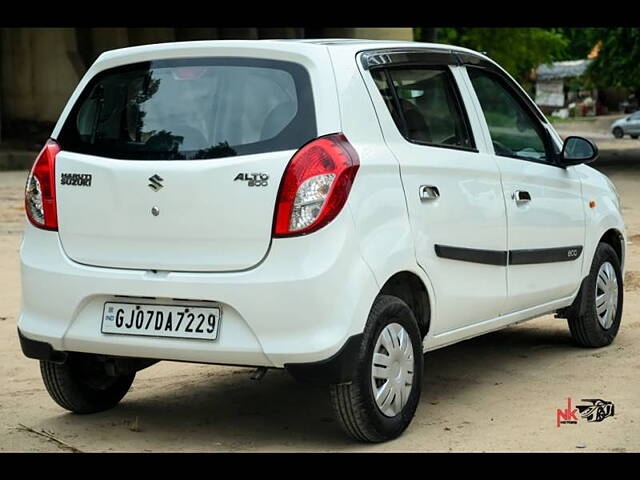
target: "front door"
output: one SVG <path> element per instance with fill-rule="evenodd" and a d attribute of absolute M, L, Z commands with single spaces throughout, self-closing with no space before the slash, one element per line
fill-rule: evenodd
<path fill-rule="evenodd" d="M 475 67 L 467 67 L 467 72 L 483 113 L 501 174 L 507 212 L 508 232 L 508 298 L 503 313 L 507 314 L 540 305 L 572 295 L 580 285 L 585 231 L 585 208 L 581 193 L 581 183 L 574 167 L 562 168 L 553 163 L 555 147 L 542 120 L 533 108 L 507 77 L 495 72 Z"/>

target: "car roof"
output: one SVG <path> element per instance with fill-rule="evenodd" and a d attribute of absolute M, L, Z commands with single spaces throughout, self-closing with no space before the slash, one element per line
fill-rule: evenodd
<path fill-rule="evenodd" d="M 286 42 L 307 44 L 320 45 L 331 48 L 344 47 L 350 47 L 354 50 L 376 49 L 405 47 L 412 48 L 417 48 L 451 50 L 465 52 L 480 53 L 469 49 L 453 45 L 447 44 L 406 41 L 384 40 L 360 39 L 356 38 L 321 38 L 317 39 L 293 39 L 271 40 L 256 40 L 260 42 Z"/>
<path fill-rule="evenodd" d="M 445 44 L 402 41 L 361 39 L 353 38 L 323 38 L 319 39 L 273 39 L 251 40 L 206 40 L 179 42 L 170 42 L 135 46 L 106 51 L 99 57 L 98 61 L 138 54 L 149 54 L 171 51 L 178 53 L 182 50 L 186 51 L 194 49 L 221 48 L 267 48 L 285 51 L 312 51 L 316 49 L 325 49 L 347 51 L 351 51 L 355 54 L 360 51 L 366 50 L 392 48 L 419 48 L 465 52 L 481 55 L 480 53 L 466 48 Z"/>

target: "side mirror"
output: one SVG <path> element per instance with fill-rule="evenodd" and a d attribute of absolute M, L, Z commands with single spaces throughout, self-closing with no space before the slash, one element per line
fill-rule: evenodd
<path fill-rule="evenodd" d="M 585 138 L 576 136 L 569 136 L 564 142 L 562 150 L 559 156 L 559 164 L 564 167 L 586 163 L 590 163 L 596 160 L 598 156 L 598 150 L 595 144 Z"/>

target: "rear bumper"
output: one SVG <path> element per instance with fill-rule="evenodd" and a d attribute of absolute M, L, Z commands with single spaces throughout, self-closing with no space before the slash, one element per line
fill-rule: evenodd
<path fill-rule="evenodd" d="M 352 380 L 355 366 L 355 360 L 359 350 L 362 334 L 358 334 L 349 338 L 339 351 L 327 359 L 314 362 L 300 363 L 288 363 L 283 366 L 296 378 L 306 382 L 324 384 L 348 382 Z M 18 333 L 22 351 L 25 356 L 29 358 L 63 364 L 67 360 L 68 352 L 55 351 L 49 343 L 32 340 L 24 336 L 18 328 Z"/>
<path fill-rule="evenodd" d="M 159 272 L 93 267 L 74 263 L 63 253 L 57 232 L 43 231 L 27 225 L 21 251 L 23 301 L 18 325 L 21 336 L 31 341 L 49 344 L 42 351 L 93 353 L 107 355 L 234 365 L 283 367 L 287 364 L 304 364 L 324 361 L 335 355 L 347 342 L 349 338 L 362 332 L 372 302 L 378 290 L 374 277 L 358 252 L 349 212 L 345 209 L 329 226 L 309 236 L 274 240 L 267 257 L 259 266 L 247 271 L 227 273 Z M 105 301 L 123 301 L 122 296 L 144 303 L 188 303 L 200 300 L 217 302 L 223 310 L 218 339 L 214 341 L 101 334 L 101 315 Z"/>
<path fill-rule="evenodd" d="M 49 343 L 32 340 L 23 335 L 18 327 L 18 335 L 22 351 L 25 356 L 29 358 L 48 361 L 56 363 L 65 363 L 68 353 L 55 350 Z"/>

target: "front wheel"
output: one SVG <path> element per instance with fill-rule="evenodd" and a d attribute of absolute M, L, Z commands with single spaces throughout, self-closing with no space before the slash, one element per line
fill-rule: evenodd
<path fill-rule="evenodd" d="M 568 316 L 568 323 L 574 341 L 581 346 L 588 347 L 602 347 L 610 344 L 617 334 L 621 321 L 623 302 L 623 281 L 619 258 L 613 248 L 608 244 L 600 243 L 596 250 L 590 272 L 582 288 L 581 296 L 586 296 L 584 300 L 585 307 L 583 312 L 573 311 Z"/>
<path fill-rule="evenodd" d="M 633 134 L 629 136 L 633 139 L 638 139 L 639 137 L 639 135 L 635 134 Z"/>
<path fill-rule="evenodd" d="M 354 439 L 366 442 L 380 442 L 396 438 L 407 428 L 415 413 L 420 398 L 423 364 L 422 338 L 415 318 L 410 308 L 399 298 L 387 295 L 380 295 L 375 301 L 368 318 L 356 363 L 354 377 L 350 383 L 331 385 L 331 396 L 335 413 L 344 431 Z"/>
<path fill-rule="evenodd" d="M 71 354 L 65 362 L 61 364 L 45 361 L 40 361 L 41 373 L 46 388 L 52 399 L 62 407 L 75 413 L 87 414 L 108 410 L 118 404 L 128 391 L 135 377 L 135 372 L 130 374 L 114 376 L 107 374 L 103 363 L 99 362 L 93 355 L 83 354 Z"/>
<path fill-rule="evenodd" d="M 624 137 L 624 132 L 621 127 L 617 127 L 613 129 L 613 133 L 614 137 L 619 139 Z"/>

